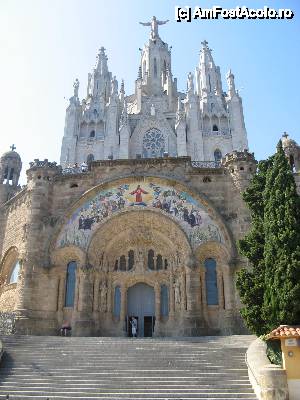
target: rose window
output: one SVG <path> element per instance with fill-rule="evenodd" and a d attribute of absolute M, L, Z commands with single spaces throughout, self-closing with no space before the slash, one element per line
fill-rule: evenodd
<path fill-rule="evenodd" d="M 146 158 L 150 158 L 163 157 L 163 156 L 165 149 L 165 142 L 164 137 L 161 131 L 155 128 L 152 128 L 146 132 L 143 139 L 143 157 Z"/>

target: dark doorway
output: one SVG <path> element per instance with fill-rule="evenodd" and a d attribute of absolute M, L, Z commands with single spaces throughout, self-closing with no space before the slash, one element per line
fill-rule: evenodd
<path fill-rule="evenodd" d="M 138 337 L 152 336 L 153 328 L 154 327 L 153 320 L 155 313 L 155 299 L 154 288 L 146 284 L 142 283 L 138 283 L 128 289 L 127 294 L 127 321 L 129 321 L 130 316 L 135 316 L 138 321 L 138 331 L 137 333 Z M 127 330 L 128 336 L 132 333 L 127 322 Z"/>
<path fill-rule="evenodd" d="M 144 337 L 152 337 L 153 335 L 154 328 L 155 318 L 154 316 L 145 316 L 144 319 Z"/>

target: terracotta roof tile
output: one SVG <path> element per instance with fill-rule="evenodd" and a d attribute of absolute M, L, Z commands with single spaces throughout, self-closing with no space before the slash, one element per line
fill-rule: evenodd
<path fill-rule="evenodd" d="M 300 338 L 300 326 L 294 326 L 284 325 L 280 325 L 279 327 L 275 329 L 267 335 L 267 339 L 271 339 L 290 338 Z"/>

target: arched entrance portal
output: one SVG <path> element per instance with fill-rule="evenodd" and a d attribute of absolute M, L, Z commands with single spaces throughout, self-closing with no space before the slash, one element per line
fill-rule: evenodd
<path fill-rule="evenodd" d="M 153 333 L 154 329 L 155 313 L 155 297 L 154 288 L 146 284 L 142 283 L 138 283 L 128 289 L 127 294 L 127 316 L 128 330 L 129 334 L 131 333 L 130 324 L 130 320 L 133 316 L 137 319 L 138 323 L 138 329 L 137 333 L 139 337 L 151 337 Z"/>

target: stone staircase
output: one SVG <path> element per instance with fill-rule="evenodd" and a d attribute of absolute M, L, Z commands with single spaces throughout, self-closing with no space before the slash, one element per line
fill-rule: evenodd
<path fill-rule="evenodd" d="M 122 400 L 143 399 L 147 400 L 160 399 L 166 400 L 177 399 L 204 399 L 217 400 L 241 399 L 248 400 L 256 398 L 249 382 L 244 358 L 246 349 L 252 340 L 253 336 L 239 336 L 166 339 L 146 339 L 78 337 L 8 336 L 2 338 L 5 352 L 0 367 L 0 399 L 5 399 L 8 393 L 10 400 L 21 399 L 41 399 L 46 400 L 81 399 Z"/>

